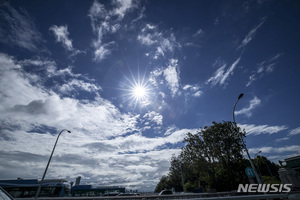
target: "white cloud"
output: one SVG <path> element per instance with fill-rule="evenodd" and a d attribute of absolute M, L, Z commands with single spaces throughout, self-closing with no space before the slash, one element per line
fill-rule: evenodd
<path fill-rule="evenodd" d="M 288 136 L 292 136 L 300 134 L 300 127 L 296 128 L 290 131 L 288 135 Z"/>
<path fill-rule="evenodd" d="M 202 91 L 198 91 L 194 94 L 195 97 L 199 97 L 204 93 Z"/>
<path fill-rule="evenodd" d="M 161 176 L 167 173 L 169 166 L 169 160 L 173 153 L 179 154 L 180 149 L 164 149 L 165 145 L 181 143 L 186 133 L 196 131 L 188 129 L 179 130 L 175 128 L 167 129 L 166 133 L 157 138 L 144 136 L 142 131 L 137 124 L 140 117 L 122 113 L 109 101 L 102 98 L 97 92 L 101 87 L 88 81 L 80 74 L 73 74 L 71 66 L 62 71 L 57 70 L 55 62 L 48 60 L 24 60 L 18 61 L 13 57 L 0 53 L 0 90 L 1 98 L 0 110 L 1 114 L 0 119 L 1 128 L 0 133 L 0 159 L 11 158 L 0 164 L 0 170 L 1 178 L 8 179 L 17 177 L 30 178 L 40 178 L 59 131 L 66 128 L 70 129 L 72 133 L 65 132 L 61 135 L 47 174 L 47 178 L 66 178 L 71 179 L 81 175 L 83 184 L 100 183 L 110 185 L 114 184 L 123 185 L 127 188 L 144 188 L 149 191 L 154 189 Z M 39 79 L 67 78 L 71 77 L 71 82 L 66 82 L 61 86 L 67 91 L 75 89 L 87 91 L 96 94 L 96 98 L 91 100 L 83 100 L 67 97 L 43 86 Z M 161 127 L 164 118 L 158 113 L 153 111 L 146 113 L 142 119 L 151 126 Z M 46 71 L 39 71 L 39 75 L 31 74 L 25 71 L 24 66 L 40 66 L 47 69 L 47 65 L 53 66 L 51 72 Z"/>
<path fill-rule="evenodd" d="M 193 86 L 189 85 L 185 85 L 183 88 L 183 90 L 187 90 L 191 88 Z"/>
<path fill-rule="evenodd" d="M 64 177 L 69 177 L 74 179 L 78 175 L 82 176 L 82 184 L 89 184 L 122 185 L 129 189 L 134 188 L 139 189 L 143 188 L 147 191 L 153 191 L 161 176 L 168 172 L 169 165 L 169 160 L 172 154 L 178 154 L 181 149 L 171 149 L 136 152 L 122 153 L 124 147 L 134 151 L 137 149 L 130 146 L 132 139 L 136 139 L 140 142 L 139 138 L 130 137 L 122 144 L 120 140 L 125 138 L 117 138 L 117 140 L 110 148 L 106 148 L 100 143 L 82 143 L 77 138 L 78 133 L 74 132 L 70 133 L 62 134 L 56 149 L 55 154 L 52 159 L 51 165 L 46 176 L 50 178 Z M 16 177 L 30 178 L 34 177 L 39 178 L 42 174 L 50 152 L 55 140 L 55 136 L 51 136 L 47 134 L 41 135 L 42 139 L 34 143 L 35 138 L 30 134 L 24 134 L 29 137 L 23 141 L 23 143 L 16 142 L 25 145 L 22 147 L 28 147 L 33 150 L 37 149 L 41 149 L 41 155 L 34 153 L 27 153 L 22 150 L 17 152 L 15 151 L 8 152 L 1 151 L 0 157 L 3 159 L 8 157 L 13 159 L 14 161 L 6 159 L 7 162 L 0 164 L 7 169 L 4 177 Z M 44 148 L 39 148 L 42 144 Z M 1 173 L 4 168 L 0 168 Z M 33 166 L 32 163 L 38 163 Z M 120 153 L 117 152 L 120 148 Z M 77 142 L 80 142 L 78 146 Z M 27 145 L 29 142 L 30 146 Z"/>
<path fill-rule="evenodd" d="M 157 77 L 161 76 L 163 74 L 163 70 L 160 68 L 159 68 L 155 69 L 156 70 L 150 72 L 149 82 L 151 82 L 151 84 L 157 87 L 158 87 L 159 84 L 163 84 L 158 80 L 157 81 Z"/>
<path fill-rule="evenodd" d="M 173 52 L 175 47 L 176 39 L 174 35 L 175 34 L 171 34 L 168 38 L 164 38 L 160 41 L 161 47 L 164 52 L 168 51 Z"/>
<path fill-rule="evenodd" d="M 94 32 L 97 32 L 98 29 L 97 24 L 99 23 L 98 20 L 101 20 L 107 18 L 108 16 L 107 12 L 104 6 L 105 5 L 100 4 L 98 1 L 94 1 L 92 6 L 90 8 L 88 16 L 89 16 L 92 22 L 91 24 Z"/>
<path fill-rule="evenodd" d="M 145 118 L 157 124 L 158 125 L 162 125 L 163 121 L 161 120 L 163 120 L 163 116 L 158 113 L 154 111 L 150 111 L 144 115 L 143 118 Z"/>
<path fill-rule="evenodd" d="M 288 137 L 282 137 L 284 138 L 279 138 L 274 141 L 276 142 L 280 142 L 285 141 L 291 139 Z"/>
<path fill-rule="evenodd" d="M 197 32 L 193 34 L 194 37 L 203 35 L 204 31 L 200 28 Z"/>
<path fill-rule="evenodd" d="M 174 52 L 175 48 L 180 47 L 180 46 L 177 42 L 175 37 L 173 33 L 167 33 L 159 32 L 157 27 L 153 25 L 148 24 L 147 23 L 143 29 L 142 29 L 140 34 L 137 37 L 137 39 L 140 43 L 149 47 L 154 47 L 155 50 L 153 54 L 153 58 L 156 60 L 160 58 L 161 57 L 165 58 L 166 53 L 170 52 Z"/>
<path fill-rule="evenodd" d="M 157 27 L 157 26 L 150 24 L 146 24 L 146 27 L 141 31 L 144 32 L 148 30 L 146 29 L 153 30 L 151 29 L 156 29 Z"/>
<path fill-rule="evenodd" d="M 184 138 L 188 132 L 194 133 L 198 130 L 194 129 L 184 129 L 178 130 L 177 128 L 171 127 L 170 130 L 165 131 L 168 134 L 165 134 L 161 137 L 150 138 L 146 137 L 139 133 L 126 136 L 122 136 L 114 138 L 115 139 L 104 140 L 98 143 L 98 142 L 94 143 L 96 148 L 98 145 L 98 150 L 102 151 L 102 150 L 106 148 L 101 146 L 107 146 L 108 149 L 104 151 L 108 154 L 111 153 L 134 153 L 150 151 L 157 151 L 161 147 L 167 144 L 175 144 L 179 142 L 182 142 Z"/>
<path fill-rule="evenodd" d="M 173 132 L 172 133 L 167 136 L 166 139 L 169 143 L 174 144 L 178 143 L 179 142 L 183 142 L 183 140 L 187 133 L 191 133 L 194 134 L 199 130 L 197 129 L 186 129 L 176 130 L 175 128 L 174 132 L 173 130 L 169 132 Z M 171 129 L 173 129 L 172 127 Z"/>
<path fill-rule="evenodd" d="M 242 43 L 240 46 L 239 45 L 237 49 L 243 48 L 251 42 L 255 36 L 258 29 L 264 24 L 266 19 L 264 17 L 259 24 L 252 29 L 250 31 L 246 36 L 242 42 Z"/>
<path fill-rule="evenodd" d="M 112 11 L 112 15 L 118 15 L 120 19 L 122 19 L 128 11 L 129 10 L 134 6 L 132 2 L 132 0 L 115 0 L 114 3 L 118 6 Z"/>
<path fill-rule="evenodd" d="M 179 88 L 179 79 L 178 64 L 177 65 L 178 60 L 174 59 L 171 59 L 169 65 L 163 72 L 165 79 L 166 80 L 168 84 L 170 89 L 171 89 L 172 94 L 173 98 L 176 94 Z"/>
<path fill-rule="evenodd" d="M 153 36 L 154 35 L 148 34 L 144 35 L 138 35 L 138 38 L 137 39 L 143 44 L 147 46 L 150 46 L 158 42 L 157 41 L 157 40 L 154 39 Z"/>
<path fill-rule="evenodd" d="M 14 60 L 15 63 L 21 66 L 27 66 L 32 67 L 36 66 L 40 67 L 35 69 L 38 71 L 44 71 L 46 77 L 47 76 L 49 78 L 62 77 L 65 79 L 66 77 L 77 78 L 81 78 L 85 80 L 90 82 L 94 82 L 94 80 L 90 79 L 86 76 L 84 76 L 80 74 L 76 74 L 72 71 L 73 67 L 74 66 L 69 66 L 65 68 L 59 69 L 57 69 L 57 65 L 56 62 L 48 59 L 38 57 L 35 59 L 31 59 L 19 60 L 21 61 Z M 30 76 L 35 76 L 32 74 L 30 74 Z M 41 79 L 40 79 L 36 81 L 41 81 Z"/>
<path fill-rule="evenodd" d="M 229 77 L 229 76 L 233 74 L 233 70 L 235 69 L 241 58 L 238 58 L 230 67 L 230 68 L 225 71 L 226 65 L 227 64 L 222 64 L 222 66 L 214 73 L 212 77 L 209 78 L 206 82 L 206 84 L 212 84 L 212 86 L 215 86 L 216 84 L 223 85 L 223 86 L 226 85 L 226 81 Z"/>
<path fill-rule="evenodd" d="M 155 138 L 148 138 L 139 134 L 117 137 L 110 139 L 106 139 L 99 141 L 93 139 L 81 132 L 73 131 L 70 134 L 65 132 L 61 136 L 54 155 L 52 159 L 52 168 L 50 167 L 48 171 L 47 177 L 51 178 L 56 177 L 75 177 L 81 174 L 83 184 L 87 184 L 87 181 L 91 181 L 95 184 L 99 183 L 108 185 L 112 184 L 123 185 L 128 189 L 133 188 L 139 188 L 150 187 L 145 190 L 153 191 L 161 176 L 168 172 L 169 164 L 169 160 L 173 153 L 179 155 L 180 149 L 159 149 L 166 144 L 175 144 L 182 141 L 187 132 L 195 132 L 195 130 L 184 129 L 186 130 L 173 130 L 170 134 L 163 137 Z M 5 176 L 17 176 L 25 178 L 40 177 L 45 167 L 43 163 L 47 163 L 46 162 L 57 135 L 43 134 L 38 135 L 21 131 L 7 132 L 15 142 L 4 141 L 0 141 L 0 145 L 5 149 L 9 149 L 12 151 L 1 151 L 1 156 L 13 158 L 14 161 L 8 160 L 2 165 L 7 167 L 11 166 L 12 170 Z M 33 168 L 32 163 L 38 163 Z M 20 145 L 20 149 L 15 145 Z M 0 172 L 4 169 L 0 168 Z M 35 151 L 39 149 L 38 153 Z"/>
<path fill-rule="evenodd" d="M 94 54 L 94 60 L 99 62 L 106 58 L 110 53 L 111 55 L 112 47 L 110 47 L 116 43 L 112 40 L 104 42 L 104 36 L 106 36 L 106 40 L 112 34 L 116 33 L 121 27 L 120 23 L 123 18 L 127 12 L 129 12 L 132 8 L 136 8 L 136 4 L 133 4 L 132 0 L 116 0 L 112 2 L 114 8 L 110 11 L 107 10 L 104 5 L 95 0 L 89 10 L 89 16 L 91 20 L 91 24 L 93 31 L 96 36 L 96 38 L 92 40 L 92 45 L 95 49 Z"/>
<path fill-rule="evenodd" d="M 298 145 L 290 145 L 292 146 L 276 147 L 267 147 L 253 148 L 249 149 L 250 154 L 251 153 L 255 153 L 259 151 L 262 151 L 264 153 L 273 153 L 280 154 L 288 152 L 294 152 L 298 154 L 300 153 L 300 146 Z"/>
<path fill-rule="evenodd" d="M 183 90 L 187 92 L 189 94 L 190 94 L 195 97 L 199 97 L 204 93 L 199 89 L 201 88 L 197 85 L 185 85 L 183 88 Z"/>
<path fill-rule="evenodd" d="M 261 100 L 255 96 L 250 102 L 250 103 L 249 107 L 241 109 L 242 110 L 236 111 L 235 112 L 236 115 L 244 114 L 248 117 L 252 116 L 252 112 L 254 108 L 255 109 L 259 104 L 260 106 Z"/>
<path fill-rule="evenodd" d="M 170 59 L 168 63 L 166 68 L 161 67 L 154 70 L 150 72 L 149 81 L 152 85 L 156 87 L 157 91 L 157 98 L 163 101 L 161 101 L 162 105 L 166 105 L 165 101 L 163 100 L 168 96 L 167 94 L 167 90 L 171 92 L 170 96 L 174 97 L 177 95 L 181 95 L 183 91 L 184 93 L 185 91 L 185 95 L 197 97 L 201 96 L 203 93 L 198 85 L 186 85 L 182 87 L 180 83 L 180 70 L 178 64 L 178 60 L 176 59 Z"/>
<path fill-rule="evenodd" d="M 1 75 L 0 82 L 0 93 L 2 97 L 0 105 L 2 109 L 18 104 L 24 103 L 28 104 L 30 102 L 35 99 L 44 99 L 48 96 L 48 92 L 44 91 L 43 88 L 37 88 L 31 87 L 31 83 L 36 81 L 36 77 L 33 75 L 27 73 L 23 73 L 19 70 L 23 67 L 15 61 L 14 58 L 9 56 L 5 54 L 0 54 L 0 72 L 1 70 L 0 77 Z"/>
<path fill-rule="evenodd" d="M 11 57 L 2 54 L 0 57 L 1 72 L 1 82 L 0 93 L 3 97 L 1 104 L 2 115 L 1 119 L 20 126 L 24 126 L 24 130 L 40 124 L 48 124 L 48 126 L 57 127 L 62 127 L 67 126 L 76 129 L 84 129 L 85 126 L 89 126 L 90 132 L 94 134 L 101 129 L 105 132 L 100 137 L 107 137 L 106 133 L 117 135 L 124 134 L 124 131 L 131 126 L 128 122 L 131 120 L 121 122 L 119 118 L 127 119 L 128 115 L 122 115 L 111 103 L 99 97 L 94 100 L 87 103 L 74 99 L 68 98 L 62 98 L 57 94 L 51 90 L 47 90 L 40 85 L 38 81 L 40 77 L 34 76 L 23 71 L 20 65 Z M 73 80 L 62 87 L 66 90 L 76 86 L 80 90 L 94 92 L 100 89 L 98 86 L 82 80 Z M 14 80 L 14 84 L 11 84 L 11 80 Z M 122 122 L 128 123 L 127 126 Z M 75 115 L 77 118 L 72 119 Z M 108 132 L 104 131 L 106 130 L 111 130 Z"/>
<path fill-rule="evenodd" d="M 249 80 L 246 86 L 247 87 L 254 83 L 256 80 L 261 79 L 267 74 L 272 73 L 276 64 L 275 62 L 278 58 L 282 56 L 284 54 L 277 54 L 271 58 L 264 61 L 258 64 L 257 70 L 250 75 Z"/>
<path fill-rule="evenodd" d="M 52 66 L 56 66 L 56 63 L 53 61 L 52 61 L 45 59 L 39 58 L 37 59 L 27 59 L 19 61 L 18 60 L 18 64 L 19 64 L 23 66 L 48 66 L 46 67 Z"/>
<path fill-rule="evenodd" d="M 72 40 L 70 39 L 69 38 L 68 26 L 58 26 L 54 25 L 50 27 L 49 30 L 53 31 L 54 35 L 55 35 L 56 39 L 57 42 L 61 42 L 66 49 L 70 51 L 73 51 L 74 49 L 72 44 Z"/>
<path fill-rule="evenodd" d="M 62 93 L 70 93 L 68 92 L 80 89 L 89 92 L 98 92 L 102 88 L 94 84 L 86 82 L 82 80 L 73 79 L 67 83 L 63 84 L 59 89 Z"/>
<path fill-rule="evenodd" d="M 72 71 L 73 66 L 72 68 L 72 66 L 68 66 L 67 68 L 60 69 L 58 70 L 56 66 L 57 65 L 47 65 L 46 67 L 48 76 L 50 77 L 55 76 L 68 76 L 78 78 L 83 76 L 80 74 L 74 74 Z"/>
<path fill-rule="evenodd" d="M 1 23 L 0 27 L 3 31 L 0 31 L 0 41 L 7 44 L 11 45 L 15 45 L 22 48 L 26 49 L 30 51 L 45 51 L 41 45 L 43 41 L 41 33 L 38 30 L 34 22 L 34 19 L 25 11 L 27 10 L 21 9 L 17 10 L 10 6 L 10 4 L 6 2 L 6 3 L 2 4 L 5 8 L 0 10 L 1 17 L 3 17 L 4 23 Z"/>
<path fill-rule="evenodd" d="M 287 129 L 287 126 L 274 126 L 262 125 L 244 124 L 238 124 L 238 126 L 243 130 L 244 128 L 248 136 L 249 135 L 254 135 L 267 134 L 271 134 L 278 133 L 279 132 Z"/>
<path fill-rule="evenodd" d="M 115 43 L 113 42 L 112 42 L 105 44 L 95 45 L 95 49 L 96 47 L 94 54 L 95 58 L 94 56 L 94 60 L 99 61 L 103 60 L 104 59 L 110 54 L 111 54 L 111 50 L 110 50 L 109 46 L 111 46 Z"/>
<path fill-rule="evenodd" d="M 103 36 L 106 34 L 112 33 L 116 31 L 115 27 L 118 27 L 116 26 L 112 26 L 110 22 L 110 17 L 111 17 L 108 11 L 106 11 L 105 7 L 97 1 L 94 1 L 94 2 L 89 11 L 88 17 L 89 16 L 91 20 L 91 25 L 93 29 L 94 34 L 96 35 L 96 39 L 92 40 L 92 44 L 95 50 L 94 53 L 94 60 L 99 62 L 104 59 L 112 52 L 109 48 L 110 44 L 111 44 L 115 43 L 112 41 L 105 44 L 103 44 Z"/>
<path fill-rule="evenodd" d="M 180 85 L 179 81 L 180 81 L 178 65 L 178 60 L 176 59 L 170 59 L 170 60 L 166 68 L 158 68 L 153 71 L 150 72 L 150 74 L 149 81 L 152 85 L 157 87 L 157 89 L 161 90 L 163 86 L 167 86 L 167 87 L 171 92 L 171 96 L 173 97 L 178 93 Z M 166 95 L 164 92 L 160 91 L 157 93 L 162 95 L 161 96 L 163 99 Z"/>

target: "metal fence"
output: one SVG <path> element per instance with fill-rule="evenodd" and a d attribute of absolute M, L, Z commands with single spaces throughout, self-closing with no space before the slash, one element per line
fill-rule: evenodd
<path fill-rule="evenodd" d="M 129 196 L 112 196 L 102 197 L 104 196 L 96 197 L 90 197 L 92 196 L 84 197 L 41 197 L 36 200 L 115 200 L 170 200 L 176 199 L 185 200 L 190 200 L 188 199 L 197 200 L 267 200 L 265 199 L 272 200 L 300 200 L 300 193 L 277 194 L 263 194 L 251 195 L 240 193 L 203 193 L 199 194 L 192 194 L 158 195 L 151 195 Z M 16 200 L 33 200 L 33 198 L 20 198 Z"/>

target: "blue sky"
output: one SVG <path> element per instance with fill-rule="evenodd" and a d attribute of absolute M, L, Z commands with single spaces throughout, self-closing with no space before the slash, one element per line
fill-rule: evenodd
<path fill-rule="evenodd" d="M 61 135 L 46 178 L 64 178 L 73 182 L 77 176 L 82 176 L 82 184 L 107 185 L 117 185 L 142 191 L 153 191 L 161 176 L 167 174 L 172 153 L 177 155 L 183 145 L 182 141 L 187 132 L 195 133 L 200 127 L 209 126 L 214 122 L 232 121 L 232 108 L 239 94 L 244 93 L 236 108 L 236 121 L 247 133 L 246 143 L 252 157 L 258 152 L 275 162 L 300 154 L 300 124 L 299 117 L 300 105 L 299 84 L 300 20 L 299 2 L 295 1 L 155 1 L 116 0 L 110 1 L 20 1 L 2 1 L 0 8 L 0 112 L 0 157 L 0 179 L 29 178 L 41 178 L 58 133 L 63 129 L 70 129 L 72 133 L 65 132 Z"/>

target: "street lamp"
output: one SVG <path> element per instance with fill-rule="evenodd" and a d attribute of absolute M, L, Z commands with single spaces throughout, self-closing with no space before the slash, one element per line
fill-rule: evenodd
<path fill-rule="evenodd" d="M 262 153 L 262 151 L 260 151 L 256 153 L 254 157 L 257 157 L 258 154 Z"/>
<path fill-rule="evenodd" d="M 182 184 L 183 190 L 183 192 L 185 192 L 184 181 L 182 167 L 182 163 L 180 163 L 181 177 Z"/>
<path fill-rule="evenodd" d="M 51 154 L 49 159 L 45 170 L 41 181 L 40 182 L 35 198 L 37 198 L 40 192 L 45 176 L 51 160 L 56 146 L 59 138 L 61 134 L 63 131 L 67 131 L 67 132 L 71 133 L 71 131 L 64 129 L 58 134 L 58 135 L 54 146 Z"/>
<path fill-rule="evenodd" d="M 243 138 L 240 134 L 240 137 L 243 143 L 244 148 L 246 152 L 250 163 L 253 170 L 258 183 L 258 184 L 262 184 L 262 182 L 257 172 L 254 164 L 251 158 L 245 143 Z M 233 120 L 236 131 L 237 130 L 237 126 L 235 120 L 235 109 L 236 105 L 241 98 L 243 97 L 243 93 L 241 93 L 238 97 L 238 98 L 234 105 L 233 110 Z"/>
<path fill-rule="evenodd" d="M 258 163 L 257 166 L 258 172 L 260 177 L 262 177 L 262 173 L 261 173 Z M 257 152 L 254 156 L 254 159 L 257 158 L 258 154 L 262 153 L 262 151 Z"/>
<path fill-rule="evenodd" d="M 267 167 L 268 171 L 270 174 L 273 180 L 274 180 L 274 177 L 272 173 L 266 160 L 264 158 L 263 160 L 264 162 Z M 256 155 L 257 157 L 257 154 L 262 153 L 262 151 L 259 151 Z"/>
<path fill-rule="evenodd" d="M 233 110 L 233 120 L 235 124 L 235 114 L 234 113 L 236 105 L 241 98 L 243 97 L 243 93 L 241 93 L 238 97 L 238 98 L 234 105 Z"/>

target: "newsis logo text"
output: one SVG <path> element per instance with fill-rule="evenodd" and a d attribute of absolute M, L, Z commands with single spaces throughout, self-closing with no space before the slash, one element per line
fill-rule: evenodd
<path fill-rule="evenodd" d="M 291 191 L 292 184 L 239 184 L 237 192 L 242 192 L 257 193 L 255 192 L 262 193 L 287 193 Z"/>

